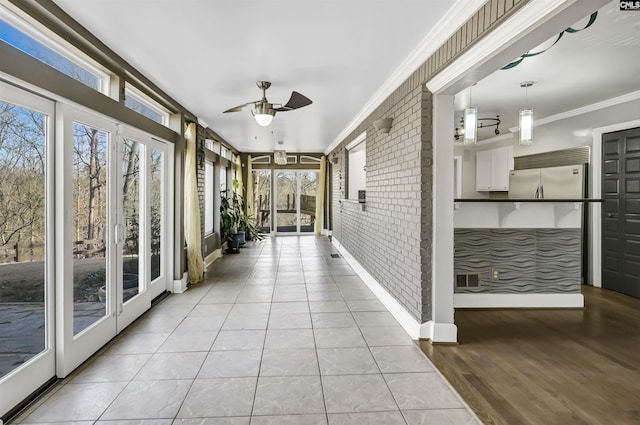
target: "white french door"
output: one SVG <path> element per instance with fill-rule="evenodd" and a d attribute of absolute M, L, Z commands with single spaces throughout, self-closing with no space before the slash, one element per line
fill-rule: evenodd
<path fill-rule="evenodd" d="M 60 139 L 66 141 L 57 149 L 58 180 L 62 182 L 63 196 L 57 198 L 58 218 L 56 227 L 64 233 L 57 238 L 58 265 L 57 274 L 58 281 L 67 283 L 58 289 L 57 296 L 60 313 L 58 317 L 58 377 L 64 377 L 149 308 L 152 298 L 167 288 L 168 243 L 167 192 L 168 161 L 170 157 L 166 144 L 155 140 L 145 133 L 118 124 L 92 113 L 62 104 L 58 112 Z"/>
<path fill-rule="evenodd" d="M 60 102 L 56 102 L 0 82 L 0 282 L 0 419 L 52 378 L 66 376 L 149 308 L 153 298 L 170 288 L 172 273 L 173 197 L 173 145 L 94 113 Z"/>
<path fill-rule="evenodd" d="M 52 208 L 54 196 L 53 161 L 52 149 L 53 139 L 54 102 L 0 82 L 0 280 L 2 284 L 0 288 L 0 418 L 55 375 L 54 278 L 53 273 L 54 258 Z"/>
<path fill-rule="evenodd" d="M 286 171 L 275 171 L 275 226 L 276 234 L 294 234 L 309 233 L 314 231 L 316 198 L 318 171 Z"/>

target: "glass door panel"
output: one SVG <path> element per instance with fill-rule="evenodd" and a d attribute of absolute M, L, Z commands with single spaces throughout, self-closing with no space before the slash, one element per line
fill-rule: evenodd
<path fill-rule="evenodd" d="M 124 229 L 124 235 L 122 249 L 122 302 L 126 303 L 141 292 L 143 282 L 139 280 L 140 269 L 139 265 L 140 259 L 140 208 L 141 204 L 140 193 L 140 143 L 131 139 L 124 138 L 122 149 L 122 176 L 121 183 L 122 191 L 121 195 L 122 203 L 122 218 Z"/>
<path fill-rule="evenodd" d="M 51 124 L 53 113 L 53 103 L 9 86 L 2 85 L 2 94 L 0 98 L 0 283 L 0 387 L 0 417 L 55 375 L 53 296 L 53 279 L 51 275 L 51 237 L 51 216 L 47 214 L 52 196 L 51 175 L 48 158 L 52 140 Z"/>
<path fill-rule="evenodd" d="M 163 194 L 164 186 L 164 152 L 157 149 L 152 149 L 150 159 L 150 211 L 151 215 L 150 219 L 151 253 L 151 281 L 153 282 L 163 275 L 162 270 L 163 265 L 162 262 L 163 237 L 164 231 L 163 224 L 164 198 Z"/>
<path fill-rule="evenodd" d="M 104 236 L 107 229 L 107 205 L 108 191 L 107 182 L 108 170 L 107 166 L 109 133 L 93 126 L 73 121 L 73 175 L 72 226 L 70 230 L 73 234 L 72 254 L 73 262 L 73 330 L 76 335 L 107 315 L 107 300 L 109 300 L 111 288 L 108 283 L 110 278 L 107 263 L 109 244 L 105 243 Z"/>
<path fill-rule="evenodd" d="M 66 376 L 117 334 L 116 330 L 118 307 L 116 282 L 120 281 L 116 260 L 121 257 L 117 215 L 120 195 L 117 191 L 121 174 L 120 167 L 119 143 L 116 123 L 90 112 L 78 109 L 66 104 L 58 104 L 56 109 L 58 129 L 64 140 L 56 144 L 56 299 L 60 308 L 56 309 L 57 327 L 56 350 L 58 357 L 56 363 L 57 376 L 61 378 Z"/>
<path fill-rule="evenodd" d="M 314 231 L 316 198 L 318 171 L 281 171 L 276 173 L 276 195 L 277 199 L 276 210 L 276 231 L 279 233 L 306 233 Z"/>
<path fill-rule="evenodd" d="M 316 209 L 316 196 L 318 173 L 317 171 L 302 171 L 298 173 L 300 188 L 300 212 L 300 232 L 314 232 Z"/>
<path fill-rule="evenodd" d="M 266 233 L 271 233 L 271 170 L 253 170 L 254 194 L 254 201 L 253 210 L 255 214 L 256 225 L 258 229 Z"/>
<path fill-rule="evenodd" d="M 296 233 L 298 230 L 298 217 L 297 208 L 298 194 L 297 173 L 294 171 L 278 171 L 276 174 L 276 191 L 277 195 L 276 206 L 276 231 L 280 233 Z"/>

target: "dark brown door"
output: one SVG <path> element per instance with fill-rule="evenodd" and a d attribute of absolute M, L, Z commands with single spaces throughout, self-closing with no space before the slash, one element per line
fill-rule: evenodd
<path fill-rule="evenodd" d="M 603 165 L 602 193 L 604 201 L 602 207 L 602 281 L 603 287 L 640 298 L 640 128 L 603 134 Z"/>

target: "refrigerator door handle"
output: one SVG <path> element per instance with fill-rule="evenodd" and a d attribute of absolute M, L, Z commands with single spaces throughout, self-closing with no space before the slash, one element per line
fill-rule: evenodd
<path fill-rule="evenodd" d="M 540 199 L 544 199 L 544 186 L 542 185 L 540 185 Z"/>
<path fill-rule="evenodd" d="M 539 190 L 540 186 L 538 185 L 536 188 L 536 189 L 534 193 L 534 199 L 538 199 L 539 197 Z"/>

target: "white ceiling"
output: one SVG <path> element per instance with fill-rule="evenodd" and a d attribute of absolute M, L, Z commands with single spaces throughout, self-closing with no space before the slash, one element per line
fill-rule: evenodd
<path fill-rule="evenodd" d="M 615 0 L 599 10 L 595 23 L 585 30 L 577 33 L 565 33 L 558 43 L 551 47 L 555 37 L 530 50 L 531 54 L 550 48 L 538 56 L 527 58 L 519 65 L 509 70 L 499 70 L 478 82 L 471 90 L 472 103 L 478 108 L 480 117 L 494 117 L 499 113 L 501 121 L 500 130 L 502 134 L 509 133 L 509 128 L 518 127 L 518 111 L 525 106 L 525 90 L 519 86 L 522 81 L 534 81 L 534 85 L 527 90 L 528 106 L 533 107 L 536 120 L 640 90 L 640 13 L 619 11 L 619 1 Z M 455 96 L 456 119 L 460 118 L 465 107 L 469 105 L 470 89 L 466 89 Z M 494 137 L 493 128 L 480 129 L 478 133 L 479 140 L 488 140 Z M 588 16 L 571 26 L 576 29 L 584 28 L 588 21 Z"/>
<path fill-rule="evenodd" d="M 270 151 L 277 147 L 277 141 L 282 140 L 287 151 L 322 152 L 330 145 L 456 2 L 449 0 L 215 0 L 54 0 L 59 6 L 116 52 L 238 149 L 247 152 Z M 243 103 L 260 99 L 261 93 L 254 83 L 259 80 L 272 81 L 267 97 L 271 103 L 286 103 L 293 89 L 312 99 L 313 104 L 298 110 L 278 113 L 269 127 L 263 128 L 256 124 L 247 108 L 240 112 L 223 114 L 224 110 Z"/>

